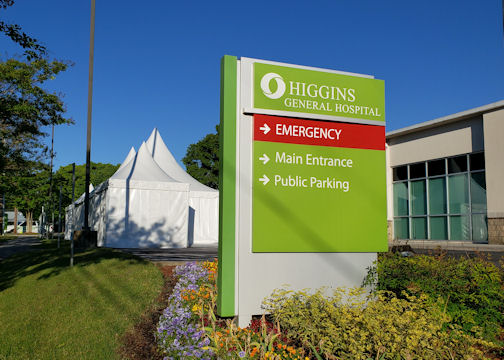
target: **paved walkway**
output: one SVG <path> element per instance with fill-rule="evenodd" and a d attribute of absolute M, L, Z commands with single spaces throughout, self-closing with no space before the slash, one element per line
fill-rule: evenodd
<path fill-rule="evenodd" d="M 396 240 L 388 245 L 390 246 L 401 245 L 408 245 L 414 249 L 431 250 L 435 250 L 439 248 L 446 250 L 476 252 L 500 252 L 504 253 L 504 245 L 480 244 L 468 242 L 460 241 L 445 241 L 423 240 Z"/>
<path fill-rule="evenodd" d="M 118 249 L 127 252 L 148 260 L 161 263 L 165 265 L 175 265 L 189 261 L 195 261 L 214 260 L 218 255 L 218 245 L 212 246 L 200 246 L 188 248 L 151 249 L 138 249 L 134 248 L 128 249 Z"/>
<path fill-rule="evenodd" d="M 412 240 L 404 241 L 400 240 L 389 244 L 390 247 L 397 246 L 402 250 L 410 250 L 416 254 L 432 254 L 441 249 L 449 256 L 452 256 L 457 258 L 464 257 L 470 257 L 470 258 L 482 255 L 486 257 L 497 266 L 504 266 L 504 245 L 474 244 L 469 242 L 441 241 L 434 241 Z"/>
<path fill-rule="evenodd" d="M 41 240 L 37 237 L 39 236 L 28 235 L 24 236 L 19 236 L 15 239 L 9 240 L 10 241 L 0 243 L 0 261 L 16 253 L 31 250 L 32 246 L 41 244 Z"/>

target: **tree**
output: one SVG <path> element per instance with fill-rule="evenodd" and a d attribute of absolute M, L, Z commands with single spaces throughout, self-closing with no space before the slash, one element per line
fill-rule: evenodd
<path fill-rule="evenodd" d="M 193 177 L 204 184 L 215 189 L 218 189 L 219 181 L 219 124 L 216 127 L 216 133 L 209 134 L 195 144 L 190 144 L 187 149 L 186 155 L 182 160 L 186 167 L 187 172 Z"/>
<path fill-rule="evenodd" d="M 9 175 L 9 189 L 7 201 L 8 206 L 19 210 L 25 215 L 27 226 L 27 231 L 32 233 L 32 227 L 33 219 L 38 218 L 41 212 L 41 207 L 47 203 L 49 199 L 48 193 L 49 191 L 49 166 L 40 162 L 27 162 L 23 168 L 14 175 Z"/>
<path fill-rule="evenodd" d="M 27 222 L 28 232 L 32 232 L 31 225 L 34 219 L 40 215 L 41 207 L 48 202 L 49 178 L 49 166 L 40 162 L 35 162 L 27 161 L 24 166 L 16 171 L 0 174 L 0 192 L 6 195 L 6 208 L 10 208 L 15 210 L 20 210 L 25 216 Z"/>
<path fill-rule="evenodd" d="M 71 204 L 72 196 L 72 164 L 61 167 L 53 175 L 53 184 L 52 199 L 49 198 L 50 176 L 50 170 L 48 165 L 40 162 L 26 162 L 24 167 L 15 173 L 10 173 L 7 175 L 0 174 L 0 192 L 6 191 L 6 208 L 18 208 L 25 216 L 28 226 L 27 232 L 31 232 L 31 225 L 32 221 L 40 216 L 42 205 L 48 207 L 52 201 L 53 207 L 53 212 L 56 220 L 60 214 L 58 207 L 60 194 L 59 190 L 61 185 L 62 193 L 62 211 L 61 216 L 64 218 L 66 207 Z M 96 185 L 105 181 L 117 171 L 119 164 L 115 165 L 98 163 L 91 163 L 91 182 Z M 76 182 L 75 193 L 77 199 L 84 191 L 85 187 L 85 164 L 76 166 Z M 51 218 L 51 213 L 47 215 Z"/>
<path fill-rule="evenodd" d="M 58 205 L 59 197 L 59 188 L 62 187 L 62 212 L 65 207 L 71 204 L 72 192 L 72 164 L 60 167 L 53 177 L 54 184 L 53 189 L 54 196 L 53 203 Z M 97 186 L 107 180 L 116 172 L 120 165 L 119 164 L 115 165 L 106 163 L 95 163 L 91 162 L 91 183 Z M 85 164 L 77 165 L 75 171 L 76 180 L 75 189 L 75 194 L 76 200 L 85 190 Z"/>
<path fill-rule="evenodd" d="M 47 51 L 46 47 L 40 44 L 36 39 L 31 37 L 24 33 L 19 25 L 15 24 L 8 24 L 0 20 L 0 32 L 2 32 L 7 36 L 13 41 L 21 46 L 25 51 L 25 55 L 29 61 L 33 59 L 39 59 L 44 57 L 47 55 Z M 0 9 L 5 9 L 10 6 L 14 5 L 14 0 L 0 0 Z"/>
<path fill-rule="evenodd" d="M 43 126 L 74 123 L 72 119 L 63 116 L 65 109 L 63 103 L 58 95 L 45 90 L 40 86 L 47 81 L 54 79 L 57 74 L 66 70 L 68 65 L 59 61 L 50 61 L 43 59 L 37 59 L 27 63 L 14 59 L 10 59 L 4 62 L 0 62 L 0 173 L 5 169 L 12 170 L 18 169 L 28 160 L 35 161 L 47 151 L 41 140 L 47 135 L 43 130 Z"/>

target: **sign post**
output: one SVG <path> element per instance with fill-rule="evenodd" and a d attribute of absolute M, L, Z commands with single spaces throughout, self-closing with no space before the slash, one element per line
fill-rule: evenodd
<path fill-rule="evenodd" d="M 246 326 L 252 315 L 261 313 L 261 301 L 275 289 L 288 285 L 294 289 L 346 286 L 359 286 L 366 274 L 366 270 L 376 259 L 376 252 L 387 251 L 385 159 L 385 130 L 384 83 L 370 76 L 245 58 L 225 56 L 222 63 L 221 128 L 220 238 L 219 243 L 218 311 L 221 316 L 238 316 L 239 326 Z"/>

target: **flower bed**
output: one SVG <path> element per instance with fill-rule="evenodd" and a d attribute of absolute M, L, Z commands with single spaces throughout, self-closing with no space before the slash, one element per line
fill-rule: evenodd
<path fill-rule="evenodd" d="M 403 300 L 390 293 L 379 293 L 373 298 L 366 298 L 364 293 L 358 289 L 346 290 L 336 289 L 333 295 L 328 297 L 321 290 L 311 294 L 301 292 L 278 290 L 265 302 L 265 309 L 272 315 L 254 319 L 248 328 L 238 328 L 231 319 L 219 318 L 216 314 L 216 262 L 205 262 L 200 264 L 190 263 L 177 267 L 175 271 L 178 281 L 159 322 L 156 337 L 165 359 L 301 359 L 333 360 L 342 359 L 463 359 L 485 359 L 485 353 L 495 345 L 463 333 L 450 322 L 450 318 L 443 309 L 443 303 L 431 301 L 425 294 L 417 297 L 409 295 Z"/>
<path fill-rule="evenodd" d="M 160 348 L 166 359 L 237 359 L 241 358 L 254 359 L 280 359 L 305 360 L 304 351 L 291 346 L 288 341 L 272 323 L 267 321 L 265 317 L 253 320 L 249 328 L 238 328 L 231 319 L 221 319 L 216 316 L 216 282 L 217 262 L 204 262 L 200 264 L 188 263 L 175 269 L 175 275 L 178 281 L 169 300 L 169 305 L 164 311 L 159 323 L 156 336 Z"/>

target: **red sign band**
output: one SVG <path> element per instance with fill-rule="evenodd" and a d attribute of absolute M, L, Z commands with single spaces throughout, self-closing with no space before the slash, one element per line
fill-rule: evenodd
<path fill-rule="evenodd" d="M 323 146 L 350 148 L 369 149 L 378 150 L 385 150 L 385 127 L 381 126 L 331 122 L 315 120 L 304 120 L 284 117 L 256 114 L 254 117 L 254 141 L 261 141 Z"/>

